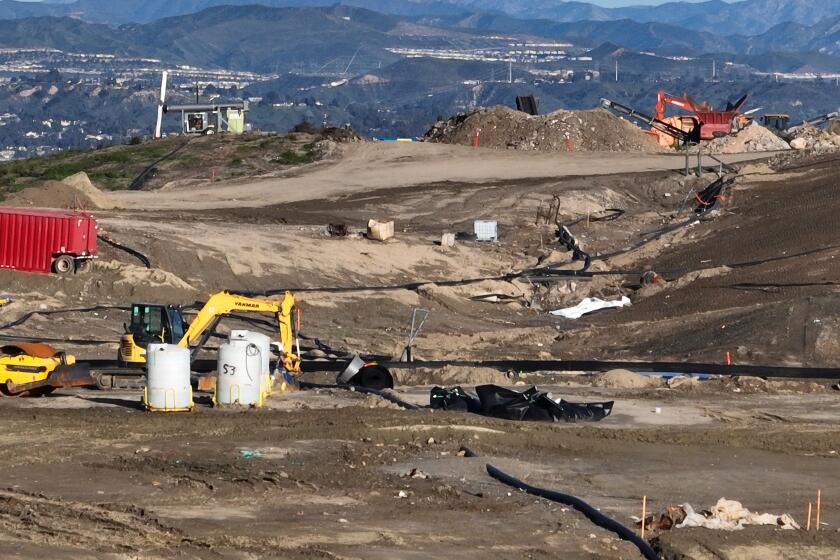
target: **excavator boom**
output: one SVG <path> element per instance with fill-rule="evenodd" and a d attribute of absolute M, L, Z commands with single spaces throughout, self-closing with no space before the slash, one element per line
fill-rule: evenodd
<path fill-rule="evenodd" d="M 293 314 L 295 310 L 295 297 L 287 291 L 282 300 L 259 299 L 226 291 L 222 291 L 212 295 L 203 305 L 187 328 L 183 328 L 184 323 L 181 308 L 159 304 L 133 304 L 132 323 L 122 338 L 119 355 L 122 364 L 145 364 L 145 345 L 152 342 L 162 342 L 179 345 L 191 349 L 192 357 L 196 356 L 212 334 L 221 318 L 227 315 L 241 313 L 272 313 L 276 316 L 283 355 L 283 368 L 292 374 L 300 372 L 300 357 L 294 352 L 295 329 Z"/>
<path fill-rule="evenodd" d="M 282 301 L 278 301 L 259 299 L 224 291 L 217 293 L 210 297 L 192 321 L 178 344 L 184 347 L 193 347 L 193 352 L 197 352 L 202 346 L 220 318 L 225 315 L 238 312 L 263 312 L 275 314 L 279 327 L 279 332 L 284 358 L 284 367 L 291 372 L 298 372 L 300 368 L 300 360 L 293 350 L 294 331 L 292 314 L 295 306 L 294 295 L 287 291 Z"/>

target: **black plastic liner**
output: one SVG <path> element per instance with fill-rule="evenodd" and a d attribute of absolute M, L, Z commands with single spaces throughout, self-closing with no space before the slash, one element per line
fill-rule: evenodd
<path fill-rule="evenodd" d="M 521 392 L 494 385 L 482 385 L 475 388 L 476 395 L 470 394 L 459 386 L 449 389 L 434 386 L 430 394 L 430 408 L 437 409 L 470 412 L 493 417 L 522 421 L 569 422 L 586 421 L 591 422 L 600 421 L 612 412 L 614 401 L 587 403 L 573 403 L 562 400 L 558 402 L 551 398 L 550 394 L 533 387 Z"/>

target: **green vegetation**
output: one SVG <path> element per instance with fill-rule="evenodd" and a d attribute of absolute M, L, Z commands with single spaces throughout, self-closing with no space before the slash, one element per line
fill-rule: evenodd
<path fill-rule="evenodd" d="M 280 165 L 301 165 L 315 162 L 319 157 L 315 141 L 308 135 L 280 135 L 245 134 L 240 136 L 220 135 L 190 139 L 188 144 L 168 159 L 158 161 L 184 144 L 185 137 L 172 137 L 153 142 L 132 143 L 93 150 L 71 150 L 48 156 L 37 157 L 0 164 L 0 197 L 46 181 L 60 181 L 79 172 L 86 172 L 95 185 L 106 190 L 128 189 L 134 179 L 153 163 L 158 169 L 153 178 L 144 188 L 156 188 L 170 181 L 188 179 L 204 180 L 214 167 L 219 178 L 258 175 L 272 172 Z"/>
<path fill-rule="evenodd" d="M 59 181 L 69 176 L 83 171 L 88 173 L 91 179 L 106 189 L 126 188 L 133 178 L 148 165 L 172 150 L 176 144 L 170 140 L 160 142 L 126 146 L 116 146 L 95 150 L 73 150 L 47 156 L 19 160 L 0 165 L 0 190 L 7 193 L 16 191 L 38 182 L 52 180 Z"/>
<path fill-rule="evenodd" d="M 301 151 L 293 150 L 286 150 L 280 153 L 280 155 L 273 160 L 276 163 L 284 165 L 300 165 L 312 163 L 318 159 L 318 156 L 315 143 L 311 142 L 303 145 Z"/>

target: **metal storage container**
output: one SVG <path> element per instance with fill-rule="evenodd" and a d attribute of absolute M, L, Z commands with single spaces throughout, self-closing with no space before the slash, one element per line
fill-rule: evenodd
<path fill-rule="evenodd" d="M 260 407 L 263 403 L 264 396 L 261 353 L 257 345 L 243 339 L 231 339 L 220 346 L 218 356 L 216 390 L 213 403 L 220 405 L 238 405 Z"/>
<path fill-rule="evenodd" d="M 147 350 L 147 383 L 144 393 L 144 404 L 148 410 L 168 412 L 192 410 L 194 406 L 190 376 L 190 350 L 179 345 L 163 344 L 149 344 Z"/>
<path fill-rule="evenodd" d="M 52 270 L 62 273 L 88 270 L 97 254 L 97 221 L 87 213 L 56 210 L 26 209 L 18 208 L 0 208 L 0 268 L 10 268 L 24 271 L 48 273 Z"/>

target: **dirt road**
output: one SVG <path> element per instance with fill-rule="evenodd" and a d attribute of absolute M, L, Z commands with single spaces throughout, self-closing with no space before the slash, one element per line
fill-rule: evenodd
<path fill-rule="evenodd" d="M 309 200 L 330 199 L 378 189 L 411 187 L 436 182 L 481 183 L 490 181 L 598 175 L 684 169 L 685 156 L 620 153 L 571 153 L 551 154 L 471 148 L 430 143 L 366 142 L 343 146 L 344 153 L 341 158 L 289 173 L 286 177 L 199 187 L 177 188 L 151 192 L 122 191 L 112 195 L 115 202 L 122 207 L 151 210 L 205 209 L 235 207 L 254 207 Z M 748 161 L 768 156 L 756 153 L 720 156 L 725 163 Z M 703 165 L 717 165 L 709 159 Z"/>

